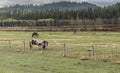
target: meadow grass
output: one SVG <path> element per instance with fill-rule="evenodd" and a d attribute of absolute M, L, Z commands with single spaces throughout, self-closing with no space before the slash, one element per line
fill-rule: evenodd
<path fill-rule="evenodd" d="M 111 63 L 106 63 L 98 61 L 90 61 L 92 60 L 84 61 L 71 58 L 57 57 L 49 57 L 43 56 L 39 54 L 23 53 L 15 53 L 3 52 L 5 53 L 0 53 L 0 73 L 118 73 L 120 72 L 119 68 L 120 70 L 120 65 Z"/>
<path fill-rule="evenodd" d="M 0 41 L 0 73 L 119 73 L 120 71 L 120 63 L 115 63 L 120 61 L 120 47 L 119 49 L 120 39 L 119 40 L 120 33 L 118 32 L 78 32 L 75 34 L 72 32 L 39 32 L 39 36 L 40 35 L 37 39 L 45 40 L 49 41 L 49 45 L 47 50 L 45 50 L 41 55 L 41 53 L 38 49 L 37 51 L 37 46 L 32 46 L 34 47 L 31 52 L 29 49 L 29 45 L 28 44 L 30 39 L 32 39 L 31 36 L 32 32 L 0 32 L 0 40 L 15 40 L 10 43 L 12 43 L 12 47 L 10 48 L 7 41 Z M 95 60 L 91 60 L 91 46 L 93 45 L 95 49 Z M 67 53 L 67 57 L 63 57 L 63 45 L 65 42 L 68 51 Z M 26 42 L 26 49 L 23 49 L 23 43 L 24 39 Z M 81 58 L 86 58 L 89 60 L 81 60 Z"/>

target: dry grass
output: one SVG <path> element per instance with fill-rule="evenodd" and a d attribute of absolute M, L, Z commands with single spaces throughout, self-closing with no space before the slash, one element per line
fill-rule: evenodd
<path fill-rule="evenodd" d="M 79 59 L 83 58 L 84 60 L 83 55 L 85 58 L 92 59 L 92 46 L 94 46 L 95 52 L 95 57 L 94 55 L 95 60 L 99 60 L 107 62 L 118 59 L 120 57 L 119 46 L 120 43 L 117 41 L 120 41 L 119 37 L 120 35 L 119 33 L 115 32 L 108 32 L 109 35 L 105 36 L 102 35 L 107 32 L 78 32 L 75 34 L 72 33 L 74 32 L 39 32 L 40 36 L 37 38 L 36 39 L 46 40 L 49 41 L 49 45 L 47 50 L 44 51 L 43 55 L 48 56 L 54 56 L 59 57 L 63 56 L 63 53 L 64 43 L 66 44 L 67 52 L 67 57 L 73 58 L 77 58 Z M 25 52 L 29 51 L 29 40 L 32 39 L 31 36 L 32 32 L 0 32 L 1 34 L 0 39 L 3 40 L 12 40 L 11 43 L 11 48 L 9 48 L 9 42 L 7 41 L 0 41 L 1 45 L 0 46 L 1 49 L 9 50 L 17 52 Z M 33 46 L 33 50 L 32 48 L 33 53 L 38 51 L 37 46 Z M 24 44 L 23 42 L 25 39 L 25 50 L 24 48 Z M 83 57 L 80 57 L 81 56 Z"/>
<path fill-rule="evenodd" d="M 109 32 L 109 36 L 103 36 L 104 32 L 77 32 L 74 36 L 73 32 L 39 32 L 40 36 L 37 38 L 36 39 L 46 40 L 49 41 L 49 45 L 47 49 L 41 53 L 41 51 L 37 49 L 39 47 L 35 46 L 34 45 L 32 50 L 29 49 L 29 40 L 32 39 L 31 36 L 32 32 L 0 32 L 0 39 L 3 40 L 12 40 L 11 43 L 11 49 L 9 46 L 9 42 L 7 41 L 0 41 L 0 73 L 119 73 L 120 71 L 120 67 L 119 63 L 120 57 L 120 48 L 119 50 L 120 38 L 119 40 L 120 33 L 114 32 Z M 65 57 L 63 57 L 63 53 L 64 43 L 66 44 L 67 52 L 67 56 Z M 94 46 L 95 52 L 94 61 L 92 58 L 92 47 L 90 46 Z M 24 39 L 26 45 L 24 50 L 24 45 L 23 43 Z"/>

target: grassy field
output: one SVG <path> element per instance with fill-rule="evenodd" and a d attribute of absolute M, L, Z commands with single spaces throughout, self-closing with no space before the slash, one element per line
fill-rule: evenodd
<path fill-rule="evenodd" d="M 78 32 L 75 34 L 72 32 L 39 32 L 40 36 L 37 38 L 36 39 L 46 40 L 49 41 L 49 45 L 47 49 L 41 55 L 41 53 L 37 48 L 37 46 L 32 46 L 34 47 L 31 52 L 29 49 L 28 43 L 31 38 L 32 40 L 31 36 L 32 32 L 0 32 L 0 73 L 119 73 L 120 71 L 120 47 L 119 49 L 120 39 L 119 40 L 120 33 L 118 32 Z M 63 46 L 65 42 L 68 51 L 67 53 L 67 57 L 63 57 Z M 95 52 L 95 56 L 93 61 L 91 58 L 91 46 L 94 46 Z M 9 47 L 8 42 L 9 41 L 2 41 L 4 40 L 12 40 L 11 43 L 11 48 Z M 23 49 L 23 43 L 24 39 L 26 43 L 26 49 Z"/>

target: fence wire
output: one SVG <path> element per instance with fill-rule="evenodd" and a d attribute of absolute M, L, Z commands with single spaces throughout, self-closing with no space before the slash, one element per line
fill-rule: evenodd
<path fill-rule="evenodd" d="M 89 45 L 85 46 L 87 45 L 83 46 L 74 44 L 58 43 L 49 43 L 49 45 L 46 50 L 43 51 L 41 55 L 46 56 L 50 56 L 61 57 L 65 56 L 63 55 L 66 54 L 66 57 L 71 58 L 77 58 L 83 60 L 98 60 L 107 62 L 108 61 L 120 60 L 120 46 L 115 44 L 110 45 L 109 43 L 109 45 L 105 44 Z M 9 41 L 0 41 L 0 49 L 1 53 L 2 51 L 13 52 L 11 51 L 18 52 L 26 52 L 26 53 L 30 51 L 29 45 L 29 41 L 23 41 L 19 40 L 13 41 L 7 40 Z M 40 53 L 40 50 L 38 50 L 38 46 L 34 45 L 31 51 L 31 53 L 37 54 Z M 66 51 L 64 50 L 65 48 L 66 50 Z"/>

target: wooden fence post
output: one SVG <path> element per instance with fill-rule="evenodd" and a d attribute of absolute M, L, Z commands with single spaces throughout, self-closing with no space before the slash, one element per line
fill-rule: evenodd
<path fill-rule="evenodd" d="M 23 48 L 24 46 L 24 52 L 25 50 L 25 46 L 26 48 L 25 44 L 26 46 L 25 41 L 23 41 L 23 46 L 24 44 Z"/>
<path fill-rule="evenodd" d="M 94 46 L 92 46 L 92 57 L 91 57 L 94 61 Z"/>
<path fill-rule="evenodd" d="M 66 45 L 64 42 L 64 48 L 63 53 L 64 51 L 63 56 L 66 57 L 67 56 L 67 52 Z"/>
<path fill-rule="evenodd" d="M 9 39 L 8 43 L 9 41 L 9 48 L 11 48 L 11 41 Z"/>

